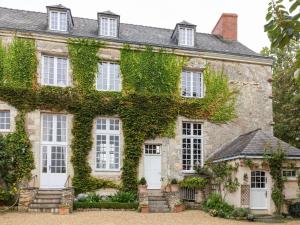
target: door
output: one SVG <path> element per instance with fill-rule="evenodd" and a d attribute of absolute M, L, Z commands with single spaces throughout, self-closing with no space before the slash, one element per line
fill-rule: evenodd
<path fill-rule="evenodd" d="M 67 123 L 67 116 L 59 114 L 42 114 L 42 119 L 41 123 L 42 125 L 41 158 L 41 173 L 40 188 L 63 188 L 67 178 L 67 129 L 66 131 Z"/>
<path fill-rule="evenodd" d="M 252 171 L 251 174 L 251 183 L 250 202 L 250 208 L 253 209 L 267 209 L 267 190 L 266 185 L 267 181 L 265 172 L 263 171 Z"/>
<path fill-rule="evenodd" d="M 151 189 L 160 189 L 161 187 L 161 147 L 162 146 L 158 145 L 149 144 L 145 145 L 144 158 L 144 175 L 147 182 L 148 187 L 146 188 Z"/>

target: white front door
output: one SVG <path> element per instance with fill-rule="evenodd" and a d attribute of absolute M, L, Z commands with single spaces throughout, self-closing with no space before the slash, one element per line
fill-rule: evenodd
<path fill-rule="evenodd" d="M 250 208 L 253 209 L 267 209 L 267 191 L 266 182 L 267 184 L 266 176 L 264 171 L 252 171 L 251 174 L 251 183 L 250 202 Z"/>
<path fill-rule="evenodd" d="M 160 189 L 161 187 L 161 146 L 159 145 L 147 144 L 145 145 L 144 158 L 144 175 L 147 182 L 148 187 L 146 188 L 151 189 Z"/>
<path fill-rule="evenodd" d="M 67 115 L 57 114 L 42 114 L 42 119 L 41 123 L 42 125 L 41 158 L 41 171 L 40 188 L 63 188 L 67 178 Z"/>

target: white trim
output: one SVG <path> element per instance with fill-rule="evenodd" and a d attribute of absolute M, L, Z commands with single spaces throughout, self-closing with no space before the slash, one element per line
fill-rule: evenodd
<path fill-rule="evenodd" d="M 42 54 L 42 58 L 41 62 L 42 62 L 41 68 L 41 72 L 40 81 L 41 85 L 47 86 L 64 87 L 68 87 L 70 78 L 69 77 L 69 61 L 68 57 L 60 56 L 56 56 L 44 54 Z M 53 58 L 53 68 L 54 84 L 45 83 L 44 79 L 45 73 L 44 68 L 45 62 L 45 57 L 52 58 Z M 58 84 L 57 77 L 58 76 L 57 71 L 57 65 L 58 59 L 65 59 L 66 61 L 66 84 Z M 49 77 L 48 78 L 49 80 Z"/>
<path fill-rule="evenodd" d="M 204 73 L 201 71 L 197 71 L 197 72 L 186 69 L 184 69 L 181 74 L 181 96 L 185 98 L 190 98 L 194 99 L 203 98 L 204 96 Z M 184 90 L 183 83 L 183 76 L 184 72 L 186 76 L 189 72 L 190 74 L 190 95 L 183 95 L 183 88 Z M 201 75 L 200 76 L 200 91 L 199 96 L 193 96 L 194 88 L 194 76 L 197 74 Z M 185 80 L 188 81 L 188 79 Z M 196 94 L 198 94 L 197 91 Z M 187 85 L 186 86 L 187 88 Z"/>
<path fill-rule="evenodd" d="M 56 10 L 49 10 L 49 30 L 55 31 L 59 31 L 66 32 L 68 31 L 68 16 L 67 12 L 64 12 Z M 52 15 L 53 11 L 55 13 L 57 13 L 57 29 L 53 28 L 52 25 Z M 66 29 L 61 29 L 61 14 L 65 14 L 66 16 Z"/>
<path fill-rule="evenodd" d="M 120 118 L 114 117 L 97 117 L 95 120 L 95 131 L 94 140 L 95 156 L 94 163 L 95 161 L 94 171 L 97 172 L 117 172 L 121 171 L 121 126 L 121 122 Z M 106 168 L 98 168 L 97 165 L 97 135 L 102 135 L 106 136 L 106 141 L 109 142 L 109 138 L 107 137 L 114 136 L 119 136 L 119 159 L 118 163 L 119 167 L 118 169 L 111 169 L 109 168 L 109 164 L 110 162 L 108 158 L 106 158 Z M 117 120 L 119 120 L 119 130 L 110 130 L 109 127 L 109 121 L 110 119 Z M 105 130 L 97 129 L 97 120 L 100 119 L 105 119 L 106 123 L 106 128 Z M 106 153 L 107 155 L 107 150 Z"/>

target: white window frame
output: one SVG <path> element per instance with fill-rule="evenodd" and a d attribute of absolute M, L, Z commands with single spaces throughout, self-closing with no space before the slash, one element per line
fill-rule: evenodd
<path fill-rule="evenodd" d="M 1 129 L 0 127 L 0 132 L 10 132 L 11 130 L 11 120 L 12 122 L 11 117 L 11 111 L 9 110 L 0 110 L 1 113 L 9 113 L 9 117 L 4 117 L 5 119 L 9 118 L 9 129 L 5 128 L 6 129 Z M 5 124 L 7 124 L 6 122 Z"/>
<path fill-rule="evenodd" d="M 203 167 L 204 165 L 204 146 L 203 127 L 203 123 L 195 121 L 182 121 L 181 126 L 181 161 L 182 169 L 183 173 L 193 173 L 195 172 L 194 165 L 194 158 L 193 147 L 193 143 L 194 139 L 201 139 L 201 165 L 199 166 Z M 187 138 L 191 139 L 191 143 L 190 141 L 191 147 L 191 169 L 183 169 L 183 139 L 184 139 Z M 184 135 L 183 132 L 183 125 L 184 123 L 188 123 L 191 124 L 191 135 Z M 193 129 L 194 131 L 193 125 L 195 124 L 200 124 L 201 126 L 201 135 L 193 135 Z"/>
<path fill-rule="evenodd" d="M 162 145 L 160 144 L 159 144 L 148 143 L 144 144 L 144 154 L 147 155 L 155 155 L 153 156 L 161 155 L 162 151 Z M 152 153 L 149 152 L 150 149 L 149 148 L 148 152 L 146 152 L 147 148 L 146 146 L 156 146 L 156 149 L 151 149 L 152 151 Z M 158 147 L 158 151 L 157 153 L 157 149 Z"/>
<path fill-rule="evenodd" d="M 46 147 L 51 149 L 53 147 L 61 147 L 65 148 L 65 173 L 67 173 L 68 169 L 68 162 L 67 164 L 68 156 L 68 115 L 64 114 L 63 114 L 42 113 L 41 112 L 41 117 L 40 119 L 41 123 L 40 127 L 41 131 L 41 135 L 40 139 L 41 145 L 40 144 L 41 150 L 40 160 L 41 164 L 40 167 L 42 172 L 43 170 L 43 162 L 44 158 L 43 157 L 44 151 L 43 147 L 46 146 Z M 47 115 L 51 115 L 53 116 L 52 137 L 52 141 L 44 141 L 43 136 L 44 138 L 44 129 L 43 131 L 44 125 L 44 116 L 49 116 Z M 57 141 L 57 116 L 65 116 L 66 118 L 66 128 L 65 132 L 66 137 L 65 141 Z M 50 171 L 48 167 L 47 169 L 47 173 L 51 172 Z M 47 160 L 51 160 L 48 158 L 48 154 L 47 156 Z"/>
<path fill-rule="evenodd" d="M 50 13 L 49 18 L 49 24 L 50 24 L 49 26 L 50 30 L 57 31 L 67 32 L 68 30 L 68 16 L 67 12 L 63 12 L 54 10 L 50 10 L 49 15 Z M 52 26 L 52 22 L 53 18 L 52 17 L 52 13 L 57 13 L 57 25 L 56 23 L 57 29 L 56 28 Z M 66 22 L 65 27 L 67 29 L 62 29 L 61 22 L 61 14 L 65 14 L 66 18 Z"/>
<path fill-rule="evenodd" d="M 183 70 L 181 76 L 181 96 L 185 98 L 203 98 L 204 96 L 204 77 L 203 72 L 196 72 L 188 70 Z M 194 79 L 193 79 L 196 74 L 199 74 L 200 76 L 200 91 L 199 96 L 193 96 L 194 88 Z M 188 80 L 190 83 L 190 95 L 183 95 L 184 85 L 184 83 L 186 88 Z M 190 79 L 188 79 L 184 80 L 184 74 L 186 74 L 185 76 L 187 77 L 187 74 L 191 74 L 190 75 Z"/>
<path fill-rule="evenodd" d="M 100 36 L 111 37 L 117 37 L 117 33 L 118 25 L 117 18 L 114 18 L 102 16 L 101 18 L 100 16 Z M 103 24 L 103 20 L 106 20 L 106 25 L 107 31 L 104 27 Z"/>
<path fill-rule="evenodd" d="M 69 59 L 66 57 L 55 56 L 49 55 L 42 55 L 41 75 L 40 82 L 42 85 L 49 86 L 65 87 L 69 86 Z M 54 84 L 49 84 L 49 81 L 47 84 L 44 80 L 45 72 L 45 57 L 54 58 L 54 75 L 53 73 L 54 79 Z M 57 74 L 58 62 L 57 64 L 58 59 L 65 59 L 66 61 L 66 84 L 58 84 L 58 72 Z"/>
<path fill-rule="evenodd" d="M 119 118 L 113 117 L 97 117 L 95 121 L 95 134 L 94 138 L 95 144 L 94 143 L 95 149 L 95 155 L 94 153 L 95 159 L 95 171 L 98 172 L 108 172 L 106 171 L 119 172 L 121 169 L 121 121 Z M 109 140 L 110 136 L 118 136 L 119 138 L 119 156 L 118 163 L 119 167 L 117 169 L 113 169 L 109 168 L 110 164 L 110 159 L 109 148 L 110 148 L 109 144 Z M 97 136 L 100 135 L 106 136 L 106 142 L 107 148 L 105 152 L 106 152 L 106 168 L 98 168 L 97 165 Z M 119 129 L 117 130 L 110 130 L 110 120 L 119 120 Z M 101 129 L 97 129 L 97 120 L 99 120 L 101 119 L 106 121 L 106 128 L 105 130 Z"/>
<path fill-rule="evenodd" d="M 283 169 L 282 172 L 282 176 L 288 180 L 296 180 L 297 178 L 297 170 L 295 169 Z M 295 174 L 295 176 L 285 176 L 284 173 L 288 173 L 287 172 L 291 174 L 294 172 Z"/>
<path fill-rule="evenodd" d="M 111 91 L 120 92 L 122 88 L 122 79 L 121 75 L 120 66 L 118 63 L 114 62 L 103 61 L 105 62 L 98 63 L 98 72 L 96 78 L 96 90 L 101 91 Z M 114 67 L 111 65 L 117 65 L 118 67 L 119 82 L 119 86 L 118 90 L 114 85 L 114 88 L 112 89 L 110 89 L 110 84 L 111 82 L 115 82 L 116 81 L 112 79 L 111 74 L 111 69 Z M 100 86 L 103 79 L 100 78 L 101 74 L 103 77 L 102 72 L 102 66 L 103 64 L 107 64 L 107 81 L 106 85 L 107 87 L 106 89 L 102 88 L 98 88 L 98 86 Z M 116 76 L 116 74 L 113 75 Z M 103 84 L 102 85 L 103 87 Z"/>
<path fill-rule="evenodd" d="M 180 46 L 184 46 L 193 47 L 194 45 L 194 30 L 193 28 L 183 27 L 179 27 L 179 42 L 178 42 Z M 191 32 L 191 37 L 189 37 L 189 32 Z M 191 43 L 190 41 L 189 39 L 191 39 Z"/>

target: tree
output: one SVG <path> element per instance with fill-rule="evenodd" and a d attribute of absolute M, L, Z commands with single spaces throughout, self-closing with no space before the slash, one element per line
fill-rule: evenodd
<path fill-rule="evenodd" d="M 274 58 L 273 73 L 273 103 L 274 121 L 275 123 L 274 128 L 274 132 L 275 136 L 289 143 L 290 144 L 300 148 L 300 82 L 299 69 L 295 67 L 296 55 L 300 48 L 299 42 L 292 41 L 289 45 L 285 46 L 283 50 L 276 48 L 270 49 L 266 47 L 260 52 L 266 56 L 270 56 Z"/>
<path fill-rule="evenodd" d="M 291 40 L 298 41 L 300 36 L 300 20 L 299 22 L 300 14 L 300 9 L 299 12 L 292 15 L 300 6 L 300 0 L 288 0 L 292 3 L 287 12 L 286 6 L 283 4 L 283 0 L 276 0 L 278 1 L 271 0 L 269 3 L 268 12 L 266 16 L 267 23 L 265 26 L 265 30 L 268 34 L 269 38 L 271 42 L 271 47 L 274 48 L 278 47 L 282 49 L 288 44 Z"/>

